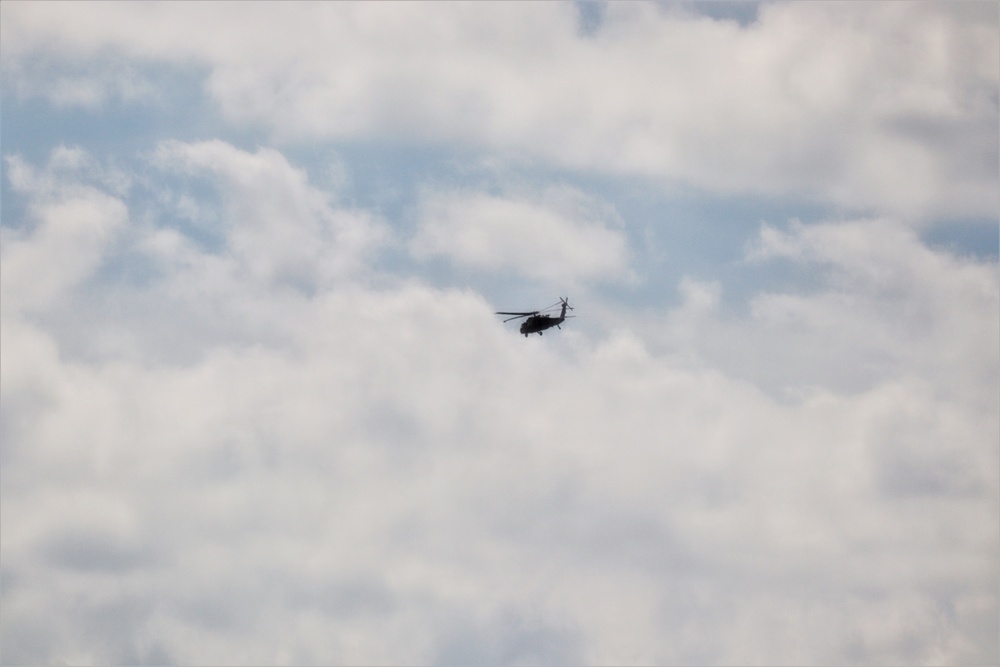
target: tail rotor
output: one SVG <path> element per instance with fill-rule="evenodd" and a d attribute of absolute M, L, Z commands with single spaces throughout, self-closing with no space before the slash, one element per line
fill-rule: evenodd
<path fill-rule="evenodd" d="M 561 311 L 560 318 L 564 320 L 567 317 L 566 314 L 567 309 L 574 310 L 574 308 L 568 304 L 568 297 L 560 297 Z"/>

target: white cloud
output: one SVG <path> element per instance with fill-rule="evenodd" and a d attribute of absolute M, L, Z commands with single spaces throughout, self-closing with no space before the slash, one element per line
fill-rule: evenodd
<path fill-rule="evenodd" d="M 774 391 L 796 391 L 816 383 L 851 391 L 906 374 L 923 378 L 943 394 L 982 406 L 996 403 L 994 381 L 1000 371 L 1000 336 L 998 278 L 996 262 L 974 260 L 927 248 L 907 225 L 888 219 L 867 219 L 805 225 L 794 220 L 785 231 L 766 224 L 746 250 L 749 265 L 790 263 L 819 273 L 822 279 L 811 287 L 800 285 L 793 291 L 758 292 L 749 299 L 747 317 L 718 309 L 720 285 L 702 285 L 689 279 L 682 286 L 684 305 L 663 318 L 654 316 L 642 327 L 655 349 L 682 349 L 698 355 L 706 363 L 749 378 Z M 696 297 L 705 292 L 717 294 L 714 301 Z"/>
<path fill-rule="evenodd" d="M 141 59 L 208 65 L 207 89 L 232 121 L 265 127 L 283 139 L 405 138 L 521 153 L 562 166 L 650 176 L 722 191 L 794 195 L 837 205 L 914 216 L 994 216 L 997 210 L 997 96 L 1000 45 L 995 8 L 975 12 L 965 5 L 910 3 L 779 3 L 762 5 L 756 21 L 745 26 L 662 9 L 652 4 L 610 3 L 597 30 L 584 35 L 572 3 L 476 6 L 459 3 L 436 5 L 377 4 L 257 5 L 237 10 L 225 5 L 45 5 L 5 6 L 3 52 L 11 68 L 39 53 L 58 58 L 89 58 L 107 48 Z"/>
<path fill-rule="evenodd" d="M 330 195 L 309 184 L 306 173 L 290 165 L 279 152 L 263 148 L 252 154 L 240 150 L 224 142 L 217 140 L 192 144 L 170 141 L 160 144 L 153 158 L 154 163 L 166 169 L 195 174 L 208 173 L 221 192 L 225 205 L 223 220 L 229 251 L 239 263 L 244 274 L 267 283 L 286 283 L 305 289 L 327 286 L 357 270 L 385 237 L 385 231 L 373 217 L 364 212 L 335 207 Z M 189 198 L 179 202 L 189 208 Z"/>
<path fill-rule="evenodd" d="M 620 217 L 605 204 L 573 188 L 553 187 L 537 193 L 490 194 L 483 192 L 430 192 L 421 203 L 419 228 L 411 246 L 417 257 L 445 256 L 460 264 L 490 271 L 512 271 L 528 277 L 567 287 L 584 280 L 619 279 L 627 275 L 628 251 Z"/>
<path fill-rule="evenodd" d="M 1 3 L 0 32 L 4 93 L 99 111 L 110 102 L 158 101 L 136 169 L 111 168 L 79 147 L 57 147 L 42 168 L 10 155 L 4 162 L 12 203 L 4 202 L 0 325 L 2 658 L 10 663 L 371 664 L 408 663 L 897 664 L 997 663 L 1000 290 L 996 265 L 927 248 L 909 226 L 915 216 L 996 215 L 998 38 L 996 5 L 898 3 L 761 5 L 755 22 L 710 21 L 675 6 L 611 2 L 584 31 L 574 3 L 248 3 Z M 191 119 L 157 73 L 178 67 L 205 74 L 205 91 L 241 135 L 262 128 L 279 142 L 349 141 L 369 145 L 432 144 L 508 163 L 633 175 L 723 191 L 783 195 L 875 210 L 879 215 L 836 223 L 765 225 L 747 251 L 748 268 L 792 266 L 812 281 L 765 290 L 744 284 L 745 303 L 709 271 L 680 280 L 681 307 L 638 317 L 592 295 L 587 317 L 615 311 L 616 331 L 597 322 L 529 341 L 508 332 L 475 289 L 447 290 L 373 268 L 372 257 L 394 239 L 379 214 L 348 206 L 273 147 L 244 151 L 226 141 L 163 141 L 156 119 Z M 516 275 L 551 286 L 631 279 L 633 253 L 615 208 L 574 186 L 483 189 L 424 181 L 408 250 L 418 259 L 444 258 L 476 275 Z M 330 180 L 351 184 L 346 167 Z"/>
<path fill-rule="evenodd" d="M 60 65 L 44 62 L 23 65 L 16 63 L 5 70 L 4 75 L 19 98 L 43 97 L 56 107 L 61 109 L 77 107 L 96 112 L 111 102 L 131 104 L 151 101 L 157 97 L 157 87 L 134 67 L 115 62 L 94 64 L 87 62 L 82 68 L 79 63 Z"/>
<path fill-rule="evenodd" d="M 32 212 L 34 224 L 31 228 L 18 230 L 8 226 L 2 229 L 2 262 L 0 270 L 0 286 L 4 310 L 46 310 L 76 284 L 89 277 L 100 264 L 116 234 L 126 222 L 127 212 L 121 201 L 105 192 L 89 185 L 77 185 L 67 188 L 57 188 L 53 181 L 67 172 L 72 173 L 87 166 L 85 157 L 77 150 L 61 148 L 56 150 L 47 169 L 40 174 L 16 157 L 8 157 L 6 163 L 13 187 L 26 193 L 35 200 Z"/>
<path fill-rule="evenodd" d="M 37 169 L 28 164 L 20 156 L 8 154 L 4 157 L 5 175 L 15 191 L 28 194 L 37 203 L 65 200 L 72 196 L 93 192 L 93 188 L 106 191 L 119 198 L 127 194 L 132 185 L 132 176 L 119 168 L 101 164 L 80 147 L 61 145 L 52 148 L 47 165 L 42 169 Z"/>
<path fill-rule="evenodd" d="M 220 189 L 221 247 L 206 249 L 164 213 L 116 252 L 143 254 L 151 245 L 175 260 L 147 282 L 101 285 L 115 307 L 75 309 L 76 299 L 47 300 L 30 316 L 5 304 L 30 302 L 31 282 L 5 284 L 2 377 L 3 648 L 7 662 L 357 663 L 478 662 L 713 664 L 986 663 L 996 662 L 997 494 L 996 336 L 987 341 L 998 316 L 996 269 L 928 250 L 901 224 L 884 221 L 763 230 L 757 258 L 785 257 L 831 269 L 817 295 L 785 295 L 804 327 L 770 316 L 776 295 L 758 294 L 751 314 L 725 329 L 718 316 L 723 284 L 683 282 L 692 335 L 669 355 L 639 326 L 592 339 L 579 331 L 528 341 L 503 330 L 480 295 L 384 278 L 379 289 L 345 276 L 306 294 L 269 281 L 290 257 L 312 268 L 339 245 L 322 231 L 341 211 L 274 150 L 247 154 L 223 143 L 167 144 L 157 156 L 164 168 Z M 856 366 L 869 355 L 886 362 L 879 373 L 849 388 L 831 367 L 807 356 L 812 391 L 790 398 L 762 390 L 775 380 L 758 366 L 738 368 L 710 354 L 713 342 L 733 331 L 772 335 L 783 351 L 830 350 L 839 366 Z M 324 246 L 316 256 L 278 242 L 250 244 L 277 223 Z M 201 354 L 170 359 L 155 356 L 163 335 L 192 330 Z M 83 353 L 93 329 L 126 331 L 138 349 Z M 63 256 L 42 225 L 19 237 L 47 267 Z M 854 334 L 884 329 L 900 338 L 898 354 Z M 205 271 L 214 261 L 234 273 L 216 283 L 206 309 Z M 101 291 L 67 278 L 60 293 L 80 297 Z M 964 331 L 966 352 L 940 342 Z M 685 349 L 701 356 L 701 366 L 675 361 Z M 73 191 L 72 177 L 55 178 L 55 192 Z"/>

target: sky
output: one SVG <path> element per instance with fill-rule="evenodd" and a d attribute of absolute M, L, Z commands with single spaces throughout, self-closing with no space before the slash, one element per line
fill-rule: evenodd
<path fill-rule="evenodd" d="M 2 221 L 0 233 L 0 660 L 5 664 L 397 665 L 957 665 L 998 663 L 1000 568 L 1000 7 L 994 2 L 711 3 L 567 2 L 400 3 L 22 2 L 0 2 Z M 577 318 L 527 339 L 494 311 L 535 310 L 567 296 Z"/>

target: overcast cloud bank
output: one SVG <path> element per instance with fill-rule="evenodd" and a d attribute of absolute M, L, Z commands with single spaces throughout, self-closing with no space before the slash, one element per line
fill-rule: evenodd
<path fill-rule="evenodd" d="M 996 663 L 1000 537 L 1000 277 L 993 249 L 970 255 L 926 244 L 919 231 L 973 214 L 997 224 L 997 21 L 995 6 L 907 3 L 762 5 L 754 22 L 712 20 L 684 8 L 611 2 L 585 30 L 573 4 L 246 4 L 2 4 L 5 119 L 38 97 L 61 113 L 158 103 L 185 114 L 149 63 L 198 68 L 223 124 L 199 140 L 147 133 L 141 145 L 96 150 L 59 136 L 4 153 L 5 203 L 0 239 L 1 661 L 12 664 L 991 664 Z M 647 283 L 660 268 L 639 263 L 667 251 L 643 246 L 642 224 L 623 213 L 628 187 L 669 189 L 680 183 L 710 191 L 743 191 L 844 205 L 823 220 L 763 220 L 732 263 L 804 278 L 736 286 L 710 274 L 683 276 L 672 294 L 641 302 L 607 297 Z M 506 164 L 572 168 L 548 179 L 420 180 L 405 217 L 351 200 L 337 185 L 362 177 L 346 162 L 328 184 L 292 156 L 301 143 L 339 140 L 454 145 Z M 554 298 L 568 288 L 581 316 L 562 330 L 526 340 L 500 324 L 486 295 L 535 289 Z M 573 176 L 610 174 L 627 182 L 611 201 Z M 265 145 L 248 148 L 230 134 L 266 129 Z M 469 281 L 450 284 L 434 272 L 437 265 L 457 268 Z M 724 220 L 701 220 L 720 234 L 741 234 Z M 52 81 L 75 81 L 77 93 L 57 93 Z"/>
<path fill-rule="evenodd" d="M 46 170 L 17 165 L 34 220 L 3 248 L 3 324 L 5 659 L 62 658 L 85 662 L 430 662 L 434 661 L 647 662 L 973 662 L 989 655 L 996 584 L 997 267 L 927 250 L 906 228 L 886 221 L 766 228 L 750 252 L 757 262 L 780 256 L 833 267 L 819 295 L 760 294 L 743 322 L 713 321 L 712 301 L 688 283 L 689 300 L 655 331 L 688 332 L 662 355 L 628 329 L 596 341 L 566 330 L 564 346 L 534 347 L 500 329 L 480 296 L 412 283 L 374 290 L 348 276 L 296 283 L 276 268 L 284 256 L 307 278 L 324 266 L 363 267 L 365 247 L 341 238 L 376 238 L 381 227 L 373 216 L 339 210 L 275 152 L 249 154 L 215 141 L 198 145 L 166 144 L 152 156 L 158 167 L 189 173 L 225 193 L 210 218 L 225 232 L 215 251 L 161 219 L 146 225 L 126 224 L 124 200 L 60 173 L 61 151 Z M 756 359 L 738 379 L 705 363 L 739 336 Z M 111 262 L 140 262 L 157 270 L 144 284 L 94 280 Z M 868 358 L 883 366 L 847 368 L 854 391 L 824 389 L 838 365 Z M 768 395 L 754 384 L 794 388 L 804 372 L 812 382 L 794 401 Z M 68 605 L 59 623 L 50 623 L 52 596 Z M 766 368 L 768 358 L 793 376 L 775 378 Z M 273 238 L 283 241 L 265 254 L 252 243 Z M 781 640 L 791 623 L 802 644 Z M 941 345 L 958 332 L 968 344 Z M 70 246 L 72 261 L 51 261 Z M 99 622 L 128 631 L 104 634 Z M 867 262 L 866 251 L 890 255 Z"/>
<path fill-rule="evenodd" d="M 1000 204 L 996 188 L 998 132 L 995 121 L 1000 60 L 996 10 L 987 3 L 865 3 L 845 12 L 837 3 L 763 4 L 755 21 L 746 26 L 646 3 L 607 3 L 597 30 L 582 32 L 577 7 L 567 2 L 535 7 L 521 2 L 482 9 L 468 2 L 440 5 L 308 3 L 293 9 L 261 3 L 233 12 L 223 4 L 58 5 L 58 9 L 28 4 L 6 12 L 2 38 L 5 73 L 19 94 L 48 96 L 54 103 L 93 106 L 110 97 L 141 99 L 148 85 L 116 59 L 101 58 L 110 51 L 135 61 L 206 68 L 205 90 L 232 122 L 261 127 L 283 141 L 385 137 L 402 142 L 439 141 L 525 153 L 569 167 L 612 171 L 696 184 L 714 191 L 806 195 L 853 209 L 879 208 L 910 216 L 995 215 Z M 79 76 L 81 59 L 97 68 Z M 30 69 L 41 55 L 49 70 Z M 54 74 L 59 85 L 37 85 Z"/>

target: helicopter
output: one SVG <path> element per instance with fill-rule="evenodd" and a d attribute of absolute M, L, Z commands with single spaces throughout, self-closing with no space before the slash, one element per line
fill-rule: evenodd
<path fill-rule="evenodd" d="M 528 318 L 520 325 L 520 333 L 526 337 L 533 332 L 542 335 L 543 331 L 554 326 L 561 329 L 560 324 L 569 317 L 575 317 L 566 315 L 567 309 L 574 310 L 568 303 L 568 298 L 560 298 L 560 302 L 539 310 L 526 312 L 511 312 L 499 311 L 494 314 L 501 315 L 512 315 L 503 322 L 521 318 Z M 559 316 L 551 315 L 545 313 L 561 307 Z"/>

